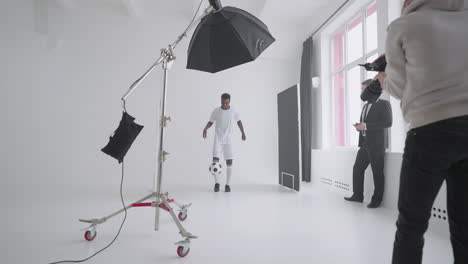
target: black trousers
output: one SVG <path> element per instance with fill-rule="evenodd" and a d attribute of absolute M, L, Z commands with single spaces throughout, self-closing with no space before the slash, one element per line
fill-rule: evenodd
<path fill-rule="evenodd" d="M 456 264 L 468 264 L 468 115 L 435 123 L 408 131 L 401 172 L 399 198 L 398 204 L 399 212 L 393 255 L 393 264 L 418 264 L 422 263 L 424 240 L 423 236 L 428 227 L 428 222 L 431 216 L 432 207 L 440 188 L 445 180 L 447 187 L 447 206 L 452 247 Z"/>
<path fill-rule="evenodd" d="M 374 194 L 371 201 L 381 202 L 383 197 L 384 191 L 384 166 L 385 148 L 372 148 L 365 145 L 359 149 L 353 169 L 353 191 L 355 197 L 363 198 L 364 186 L 364 179 L 365 171 L 370 164 L 372 169 L 375 187 Z"/>

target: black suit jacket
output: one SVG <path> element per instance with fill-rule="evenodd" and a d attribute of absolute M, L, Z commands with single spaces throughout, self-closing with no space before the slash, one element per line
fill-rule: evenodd
<path fill-rule="evenodd" d="M 359 143 L 359 147 L 365 147 L 371 149 L 371 150 L 384 151 L 387 146 L 387 128 L 391 127 L 393 122 L 392 117 L 392 111 L 390 101 L 380 99 L 377 103 L 373 104 L 366 117 L 362 122 L 366 123 L 367 129 L 365 132 L 366 136 L 363 136 L 363 132 L 360 132 Z"/>

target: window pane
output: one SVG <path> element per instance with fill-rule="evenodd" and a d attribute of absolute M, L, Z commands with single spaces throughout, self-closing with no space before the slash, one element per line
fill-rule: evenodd
<path fill-rule="evenodd" d="M 331 39 L 332 57 L 332 66 L 333 72 L 332 79 L 334 123 L 336 146 L 358 146 L 359 134 L 352 125 L 359 121 L 362 108 L 362 102 L 360 98 L 362 77 L 372 79 L 378 73 L 374 72 L 366 72 L 362 67 L 355 67 L 343 72 L 343 68 L 352 63 L 357 62 L 371 62 L 377 59 L 378 55 L 374 54 L 378 48 L 378 31 L 377 24 L 378 20 L 377 3 L 375 1 L 369 6 L 357 17 L 352 20 Z M 366 32 L 366 38 L 364 35 L 364 29 Z M 369 57 L 369 53 L 373 55 Z"/>
<path fill-rule="evenodd" d="M 348 29 L 347 38 L 347 63 L 350 63 L 358 59 L 363 56 L 363 35 L 362 22 L 362 18 L 361 16 L 356 19 L 350 24 L 348 26 L 347 31 Z"/>
<path fill-rule="evenodd" d="M 347 122 L 346 127 L 349 132 L 349 146 L 358 146 L 359 134 L 354 128 L 352 124 L 359 123 L 362 105 L 360 97 L 361 91 L 361 67 L 355 67 L 347 72 L 347 77 L 346 90 L 347 92 L 346 97 L 347 112 L 346 110 L 347 118 Z"/>
<path fill-rule="evenodd" d="M 345 146 L 345 110 L 344 112 L 345 107 L 344 78 L 344 73 L 340 72 L 334 76 L 334 106 L 335 120 L 335 124 L 336 146 Z"/>
<path fill-rule="evenodd" d="M 368 8 L 366 13 L 367 13 L 366 27 L 367 37 L 366 42 L 367 48 L 366 52 L 370 52 L 373 51 L 378 48 L 378 39 L 377 18 L 377 3 L 375 3 L 370 7 Z"/>
<path fill-rule="evenodd" d="M 373 79 L 377 74 L 377 72 L 367 71 L 366 72 L 366 79 Z M 376 60 L 379 56 L 379 54 L 375 54 L 371 56 L 367 59 L 367 62 L 371 63 L 372 62 Z"/>
<path fill-rule="evenodd" d="M 333 39 L 333 66 L 334 72 L 336 72 L 344 66 L 344 31 L 340 31 L 342 32 L 337 33 Z"/>

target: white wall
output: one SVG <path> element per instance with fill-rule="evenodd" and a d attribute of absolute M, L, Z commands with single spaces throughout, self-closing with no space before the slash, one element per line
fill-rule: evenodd
<path fill-rule="evenodd" d="M 4 99 L 2 120 L 3 140 L 1 151 L 2 176 L 6 181 L 1 185 L 15 195 L 21 195 L 19 190 L 32 187 L 39 190 L 46 185 L 73 191 L 75 185 L 82 185 L 99 190 L 100 186 L 108 186 L 116 190 L 120 180 L 120 167 L 117 162 L 100 151 L 119 122 L 121 115 L 120 98 L 130 85 L 159 55 L 159 49 L 171 42 L 185 27 L 190 18 L 179 16 L 162 17 L 157 9 L 154 16 L 132 18 L 105 8 L 75 8 L 55 11 L 49 19 L 48 35 L 38 33 L 33 10 L 33 1 L 25 1 L 11 1 L 2 6 L 2 18 L 8 21 L 0 25 L 3 33 L 0 50 L 5 63 L 0 64 L 2 76 L 0 80 Z M 180 184 L 213 184 L 207 170 L 211 154 L 212 132 L 208 141 L 201 140 L 201 133 L 212 109 L 218 106 L 220 93 L 231 92 L 233 105 L 241 113 L 248 139 L 245 143 L 236 140 L 236 149 L 240 159 L 236 160 L 236 181 L 257 181 L 274 184 L 277 180 L 277 114 L 276 94 L 299 81 L 300 56 L 302 49 L 302 35 L 290 29 L 270 28 L 278 41 L 257 61 L 214 75 L 185 69 L 186 53 L 189 39 L 185 40 L 176 51 L 177 61 L 170 74 L 170 89 L 168 93 L 168 113 L 173 119 L 167 130 L 167 151 L 171 153 L 166 164 L 164 183 L 173 186 Z M 157 127 L 162 75 L 159 70 L 152 74 L 128 101 L 127 110 L 145 127 L 126 157 L 126 188 L 150 190 L 153 184 Z M 291 48 L 284 54 L 285 47 Z"/>
<path fill-rule="evenodd" d="M 352 174 L 354 162 L 356 157 L 356 152 L 352 150 L 343 151 L 321 150 L 314 150 L 313 154 L 312 162 L 314 165 L 312 169 L 315 179 L 315 183 L 326 187 L 331 191 L 337 192 L 343 194 L 344 196 L 352 194 L 353 186 Z M 401 154 L 393 153 L 387 153 L 385 160 L 385 180 L 386 190 L 391 190 L 384 193 L 383 206 L 388 208 L 395 209 L 397 208 L 397 192 L 393 191 L 398 189 L 399 179 L 399 175 L 401 164 Z M 366 172 L 364 193 L 366 202 L 369 202 L 373 194 L 373 180 L 372 173 L 369 165 L 369 169 Z M 349 186 L 349 191 L 340 188 L 336 186 L 336 182 L 340 182 Z M 332 181 L 333 185 L 324 184 L 323 179 L 324 178 Z M 326 174 L 322 173 L 327 170 Z"/>

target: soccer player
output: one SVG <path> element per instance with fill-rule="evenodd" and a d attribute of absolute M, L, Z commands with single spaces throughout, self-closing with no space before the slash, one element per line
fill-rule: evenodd
<path fill-rule="evenodd" d="M 236 123 L 240 130 L 244 142 L 246 137 L 243 126 L 238 113 L 230 106 L 230 102 L 231 96 L 225 92 L 221 97 L 221 107 L 215 108 L 212 113 L 209 121 L 203 131 L 203 138 L 206 139 L 208 129 L 215 123 L 215 136 L 213 148 L 213 162 L 219 162 L 222 154 L 226 161 L 227 169 L 227 178 L 225 188 L 225 192 L 231 192 L 230 183 L 231 177 L 233 173 L 233 158 L 234 160 L 232 145 L 232 135 L 233 137 Z M 215 181 L 214 191 L 219 192 L 220 185 L 218 177 L 214 175 Z"/>

